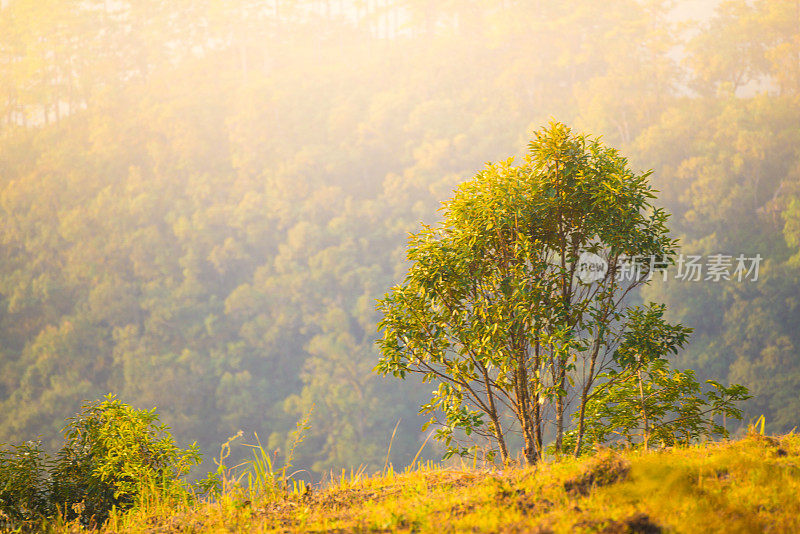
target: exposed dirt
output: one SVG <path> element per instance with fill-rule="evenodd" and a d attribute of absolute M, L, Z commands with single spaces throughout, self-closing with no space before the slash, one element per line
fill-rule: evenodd
<path fill-rule="evenodd" d="M 576 496 L 587 496 L 593 487 L 597 487 L 604 486 L 620 482 L 626 479 L 630 471 L 630 463 L 617 456 L 609 454 L 601 457 L 589 465 L 586 471 L 580 475 L 564 482 L 564 489 L 568 494 Z"/>
<path fill-rule="evenodd" d="M 662 531 L 662 527 L 651 521 L 648 515 L 643 513 L 639 513 L 621 521 L 613 521 L 600 532 L 606 534 L 622 534 L 626 533 L 645 534 L 660 534 Z"/>
<path fill-rule="evenodd" d="M 598 531 L 603 534 L 661 534 L 663 530 L 661 526 L 651 521 L 648 515 L 644 513 L 638 513 L 622 520 L 606 520 L 602 521 L 596 520 L 588 520 L 577 523 L 574 528 L 586 528 Z"/>
<path fill-rule="evenodd" d="M 551 501 L 541 498 L 536 498 L 532 495 L 528 494 L 524 494 L 519 496 L 516 502 L 517 508 L 522 512 L 528 515 L 533 515 L 545 513 L 552 509 L 554 505 Z"/>

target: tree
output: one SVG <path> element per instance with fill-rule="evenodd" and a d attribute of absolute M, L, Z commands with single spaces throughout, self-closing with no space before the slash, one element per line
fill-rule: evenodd
<path fill-rule="evenodd" d="M 764 30 L 758 15 L 759 6 L 745 0 L 727 0 L 718 6 L 714 18 L 710 20 L 700 33 L 694 36 L 688 43 L 690 53 L 686 58 L 685 62 L 693 74 L 692 86 L 703 95 L 714 95 L 722 83 L 728 85 L 733 92 L 762 77 L 767 69 L 767 62 L 764 55 L 768 35 Z"/>
<path fill-rule="evenodd" d="M 658 359 L 650 363 L 626 370 L 626 379 L 614 381 L 611 387 L 598 388 L 598 394 L 590 399 L 586 408 L 586 429 L 584 449 L 596 444 L 609 443 L 613 446 L 640 447 L 644 448 L 673 446 L 679 444 L 687 445 L 699 439 L 730 435 L 727 428 L 718 421 L 719 417 L 742 419 L 741 410 L 733 403 L 750 398 L 746 387 L 736 384 L 727 387 L 713 380 L 705 381 L 712 387 L 705 393 L 692 370 L 669 370 L 667 360 Z M 568 449 L 575 445 L 576 431 L 571 431 L 565 436 L 564 445 Z M 605 375 L 601 378 L 613 379 L 615 375 Z"/>
<path fill-rule="evenodd" d="M 382 356 L 375 370 L 404 379 L 409 373 L 420 373 L 424 382 L 439 381 L 439 386 L 420 412 L 445 415 L 436 437 L 445 441 L 448 455 L 469 452 L 453 442 L 455 429 L 487 438 L 497 446 L 503 462 L 509 458 L 507 433 L 521 432 L 526 460 L 533 464 L 542 454 L 542 436 L 547 422 L 553 425 L 556 451 L 562 448 L 565 415 L 572 400 L 576 400 L 577 425 L 576 454 L 582 447 L 585 407 L 599 373 L 618 367 L 617 350 L 632 325 L 624 315 L 625 297 L 637 286 L 648 281 L 657 269 L 671 263 L 676 243 L 668 235 L 665 212 L 650 203 L 655 196 L 647 181 L 648 174 L 630 171 L 626 159 L 594 138 L 572 132 L 565 124 L 553 123 L 535 134 L 523 163 L 515 167 L 512 160 L 490 165 L 456 190 L 454 197 L 444 204 L 444 222 L 438 227 L 427 226 L 411 237 L 407 256 L 412 265 L 404 281 L 379 301 Z M 581 271 L 593 261 L 604 268 L 590 276 Z"/>

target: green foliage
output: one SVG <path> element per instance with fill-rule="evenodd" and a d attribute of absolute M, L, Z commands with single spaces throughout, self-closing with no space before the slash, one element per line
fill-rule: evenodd
<path fill-rule="evenodd" d="M 123 509 L 133 507 L 144 488 L 155 487 L 165 494 L 185 492 L 185 486 L 181 479 L 191 467 L 200 463 L 200 452 L 195 443 L 185 450 L 176 446 L 166 426 L 158 421 L 159 417 L 155 410 L 137 410 L 110 395 L 102 401 L 85 404 L 79 414 L 71 419 L 65 430 L 65 444 L 58 454 L 51 474 L 53 481 L 53 499 L 70 510 L 73 504 L 82 503 L 82 519 L 103 523 L 112 507 Z"/>
<path fill-rule="evenodd" d="M 633 320 L 638 330 L 625 332 L 630 325 L 620 321 L 622 300 L 632 289 L 648 280 L 650 264 L 628 279 L 621 275 L 627 257 L 654 257 L 666 267 L 675 253 L 676 242 L 667 234 L 667 213 L 651 204 L 655 196 L 647 181 L 648 173 L 635 174 L 621 155 L 592 138 L 574 132 L 558 122 L 536 132 L 522 165 L 514 167 L 511 160 L 491 165 L 461 186 L 444 207 L 444 222 L 437 228 L 427 226 L 409 239 L 408 258 L 412 265 L 404 281 L 379 301 L 382 356 L 376 370 L 404 379 L 409 373 L 419 373 L 424 381 L 440 384 L 420 412 L 445 415 L 436 436 L 445 442 L 448 455 L 465 453 L 470 450 L 452 443 L 456 428 L 469 436 L 474 434 L 493 440 L 504 461 L 509 457 L 505 442 L 508 429 L 500 424 L 507 414 L 522 432 L 527 460 L 532 463 L 542 451 L 543 410 L 553 408 L 557 444 L 562 439 L 566 397 L 576 391 L 582 408 L 596 379 L 621 336 L 627 336 L 622 348 L 653 352 L 649 336 L 668 336 L 668 343 L 681 345 L 688 333 L 678 325 L 667 332 L 653 332 L 649 323 Z M 577 281 L 580 255 L 587 252 L 602 256 L 609 267 L 592 285 Z"/>
<path fill-rule="evenodd" d="M 310 427 L 310 420 L 313 410 L 313 406 L 297 423 L 296 429 L 292 433 L 292 440 L 284 459 L 282 468 L 278 468 L 273 462 L 273 458 L 264 448 L 256 435 L 257 445 L 246 445 L 252 449 L 253 458 L 239 465 L 245 467 L 245 471 L 241 476 L 245 477 L 246 487 L 253 498 L 266 496 L 270 497 L 280 493 L 289 491 L 294 494 L 303 494 L 306 487 L 305 481 L 293 479 L 301 470 L 289 472 L 292 468 L 297 447 L 303 442 Z"/>
<path fill-rule="evenodd" d="M 626 328 L 622 340 L 614 354 L 614 359 L 620 368 L 624 369 L 634 367 L 641 364 L 645 364 L 677 354 L 679 350 L 685 347 L 693 330 L 680 324 L 670 324 L 665 319 L 666 305 L 651 303 L 645 306 L 634 306 L 627 309 L 626 316 Z M 614 374 L 613 370 L 608 372 Z"/>
<path fill-rule="evenodd" d="M 225 462 L 230 456 L 232 443 L 242 435 L 242 431 L 231 437 L 221 446 L 219 458 L 215 459 L 217 469 L 198 483 L 199 489 L 217 499 L 228 499 L 243 492 L 248 501 L 259 499 L 278 499 L 290 495 L 304 495 L 308 487 L 305 481 L 294 477 L 305 470 L 296 470 L 291 472 L 296 450 L 305 439 L 308 431 L 311 427 L 310 422 L 313 407 L 298 421 L 291 438 L 291 443 L 287 452 L 283 459 L 283 466 L 278 468 L 278 456 L 280 451 L 276 450 L 271 454 L 266 450 L 259 437 L 255 433 L 256 444 L 242 444 L 251 450 L 252 455 L 235 466 L 227 466 Z"/>
<path fill-rule="evenodd" d="M 70 419 L 64 430 L 65 444 L 53 459 L 42 452 L 40 444 L 30 442 L 0 451 L 0 508 L 12 525 L 31 523 L 59 515 L 67 521 L 77 517 L 83 524 L 102 525 L 112 509 L 125 510 L 134 506 L 145 490 L 154 490 L 166 497 L 184 495 L 188 489 L 181 479 L 191 467 L 200 463 L 200 452 L 195 444 L 184 450 L 176 446 L 166 426 L 159 423 L 155 410 L 137 410 L 108 394 L 104 400 L 85 404 L 80 413 Z"/>
<path fill-rule="evenodd" d="M 658 448 L 679 445 L 688 445 L 702 440 L 729 436 L 728 428 L 721 424 L 720 418 L 742 419 L 742 413 L 737 403 L 750 398 L 746 387 L 735 384 L 727 387 L 708 379 L 705 392 L 695 377 L 694 371 L 670 370 L 668 362 L 663 359 L 656 359 L 639 367 L 618 373 L 603 374 L 599 377 L 602 382 L 586 405 L 586 436 L 582 452 L 590 451 L 595 445 L 609 445 L 613 447 L 631 447 Z M 574 430 L 565 435 L 564 446 L 566 451 L 574 450 L 578 434 Z"/>
<path fill-rule="evenodd" d="M 719 423 L 720 418 L 742 419 L 742 413 L 737 403 L 751 398 L 746 387 L 736 384 L 726 387 L 713 380 L 707 380 L 705 393 L 696 378 L 694 370 L 672 371 L 667 358 L 676 355 L 687 343 L 692 330 L 680 324 L 670 324 L 665 318 L 666 307 L 662 304 L 651 303 L 645 306 L 631 306 L 626 313 L 626 330 L 613 356 L 616 366 L 598 376 L 598 384 L 589 396 L 583 413 L 586 435 L 579 447 L 577 429 L 567 433 L 564 442 L 564 451 L 574 451 L 578 454 L 589 451 L 596 445 L 657 448 L 728 436 L 728 429 Z M 581 413 L 576 412 L 572 417 L 579 426 Z"/>
<path fill-rule="evenodd" d="M 52 513 L 54 507 L 50 496 L 47 478 L 48 459 L 42 450 L 40 442 L 28 442 L 23 444 L 0 448 L 0 529 L 12 528 L 23 523 L 34 523 L 45 514 Z"/>

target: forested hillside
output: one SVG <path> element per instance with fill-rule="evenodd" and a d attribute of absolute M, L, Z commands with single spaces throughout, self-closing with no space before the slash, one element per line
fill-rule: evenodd
<path fill-rule="evenodd" d="M 417 409 L 429 386 L 380 379 L 372 371 L 377 361 L 375 299 L 403 277 L 407 233 L 440 219 L 437 209 L 458 182 L 473 175 L 485 162 L 520 153 L 531 130 L 554 118 L 603 137 L 652 177 L 685 254 L 762 255 L 758 281 L 669 281 L 646 288 L 647 297 L 667 303 L 676 319 L 696 330 L 676 366 L 697 368 L 699 376 L 745 384 L 754 396 L 744 408 L 749 416 L 765 415 L 769 432 L 787 431 L 800 423 L 800 354 L 800 20 L 800 0 L 721 1 L 711 16 L 697 21 L 680 16 L 709 12 L 716 2 L 652 0 L 574 1 L 423 2 L 419 0 L 232 0 L 6 0 L 0 10 L 0 443 L 41 437 L 54 446 L 64 420 L 85 400 L 111 392 L 137 407 L 156 406 L 180 442 L 197 440 L 209 454 L 238 429 L 258 433 L 270 449 L 283 448 L 296 420 L 314 406 L 309 437 L 298 452 L 298 464 L 318 471 L 362 464 L 383 465 L 392 428 L 402 418 L 391 452 L 396 467 L 408 463 L 421 445 Z"/>

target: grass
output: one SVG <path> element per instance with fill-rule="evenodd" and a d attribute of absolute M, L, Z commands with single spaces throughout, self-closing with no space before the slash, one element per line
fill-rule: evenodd
<path fill-rule="evenodd" d="M 141 506 L 125 515 L 114 514 L 103 532 L 438 532 L 726 532 L 800 532 L 800 437 L 793 434 L 779 438 L 753 434 L 740 440 L 652 452 L 615 452 L 605 449 L 588 458 L 548 462 L 532 468 L 482 469 L 465 466 L 456 470 L 425 463 L 403 473 L 395 473 L 389 464 L 382 472 L 368 477 L 361 469 L 342 474 L 323 486 L 289 487 L 279 493 L 230 488 L 212 502 L 166 502 L 156 494 L 146 498 Z M 79 526 L 53 523 L 52 532 L 80 532 Z"/>

